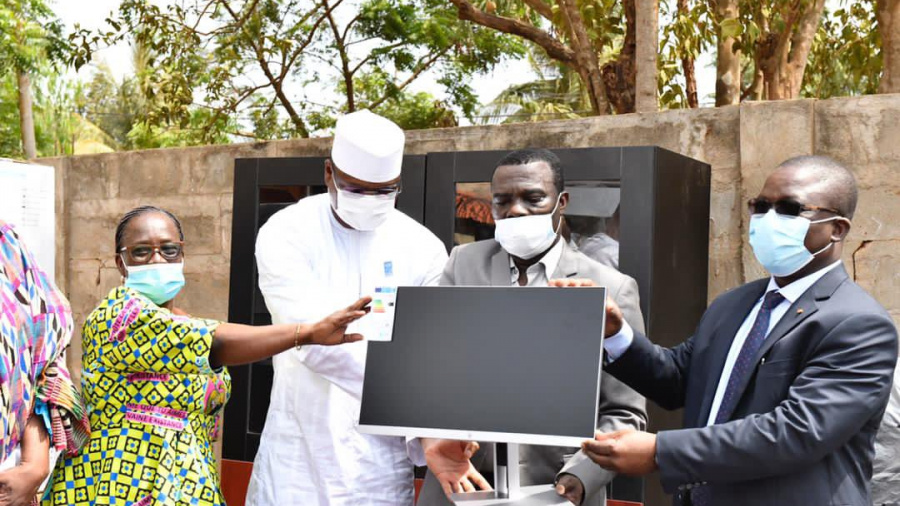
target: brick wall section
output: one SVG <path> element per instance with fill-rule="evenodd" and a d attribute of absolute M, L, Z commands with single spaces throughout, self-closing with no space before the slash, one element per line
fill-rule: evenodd
<path fill-rule="evenodd" d="M 710 163 L 713 168 L 711 204 L 709 298 L 762 274 L 746 241 L 745 200 L 757 193 L 769 171 L 781 160 L 799 154 L 825 154 L 837 158 L 853 169 L 861 184 L 860 207 L 844 252 L 848 271 L 900 321 L 900 94 L 856 98 L 750 103 L 730 107 L 672 111 L 525 124 L 412 131 L 407 133 L 407 154 L 422 154 L 435 151 L 509 149 L 524 147 L 569 147 L 655 145 Z M 187 286 L 179 303 L 194 315 L 225 319 L 227 314 L 234 158 L 257 157 L 320 156 L 328 154 L 331 139 L 300 139 L 249 144 L 117 153 L 41 160 L 57 167 L 59 250 L 56 273 L 71 301 L 79 324 L 105 293 L 121 281 L 114 262 L 113 239 L 115 225 L 122 214 L 136 205 L 154 204 L 171 210 L 183 220 L 187 245 Z M 73 374 L 77 377 L 80 347 L 76 341 L 70 355 Z"/>

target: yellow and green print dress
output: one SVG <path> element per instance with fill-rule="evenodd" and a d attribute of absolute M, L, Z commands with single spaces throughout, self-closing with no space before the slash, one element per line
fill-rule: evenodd
<path fill-rule="evenodd" d="M 44 505 L 118 505 L 139 506 L 160 505 L 224 505 L 211 441 L 215 439 L 217 415 L 227 401 L 230 390 L 230 377 L 226 369 L 213 370 L 208 361 L 217 321 L 175 315 L 130 288 L 120 287 L 113 290 L 88 317 L 83 330 L 82 389 L 89 414 L 91 438 L 80 455 L 61 460 L 56 467 L 51 491 Z"/>

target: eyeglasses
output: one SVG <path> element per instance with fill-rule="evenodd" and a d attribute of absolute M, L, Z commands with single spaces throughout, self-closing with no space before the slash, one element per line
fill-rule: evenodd
<path fill-rule="evenodd" d="M 750 214 L 766 214 L 769 210 L 774 208 L 775 212 L 780 215 L 791 216 L 799 216 L 802 212 L 817 211 L 826 211 L 837 215 L 842 216 L 841 212 L 835 209 L 827 207 L 808 205 L 789 200 L 780 200 L 772 203 L 767 200 L 759 198 L 753 198 L 748 201 L 748 209 Z"/>
<path fill-rule="evenodd" d="M 338 189 L 361 196 L 382 196 L 380 197 L 395 196 L 402 192 L 402 181 L 398 181 L 397 183 L 391 185 L 373 189 L 363 188 L 349 184 L 339 177 L 336 170 L 332 172 L 335 184 Z"/>
<path fill-rule="evenodd" d="M 144 264 L 149 262 L 157 251 L 165 261 L 171 261 L 176 260 L 182 256 L 183 252 L 183 242 L 179 241 L 177 242 L 169 242 L 158 245 L 142 244 L 120 248 L 119 252 L 126 252 L 132 263 L 137 264 Z"/>

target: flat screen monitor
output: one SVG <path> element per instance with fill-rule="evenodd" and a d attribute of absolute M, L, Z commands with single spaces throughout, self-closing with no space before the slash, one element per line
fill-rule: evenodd
<path fill-rule="evenodd" d="M 359 430 L 370 434 L 427 437 L 564 446 L 577 446 L 594 435 L 599 401 L 606 289 L 602 288 L 496 287 L 399 287 L 391 342 L 368 343 Z"/>

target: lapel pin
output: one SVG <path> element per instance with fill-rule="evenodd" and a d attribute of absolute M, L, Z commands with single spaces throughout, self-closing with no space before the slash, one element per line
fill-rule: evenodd
<path fill-rule="evenodd" d="M 801 308 L 799 309 L 797 309 L 797 314 L 801 314 L 805 311 Z"/>

